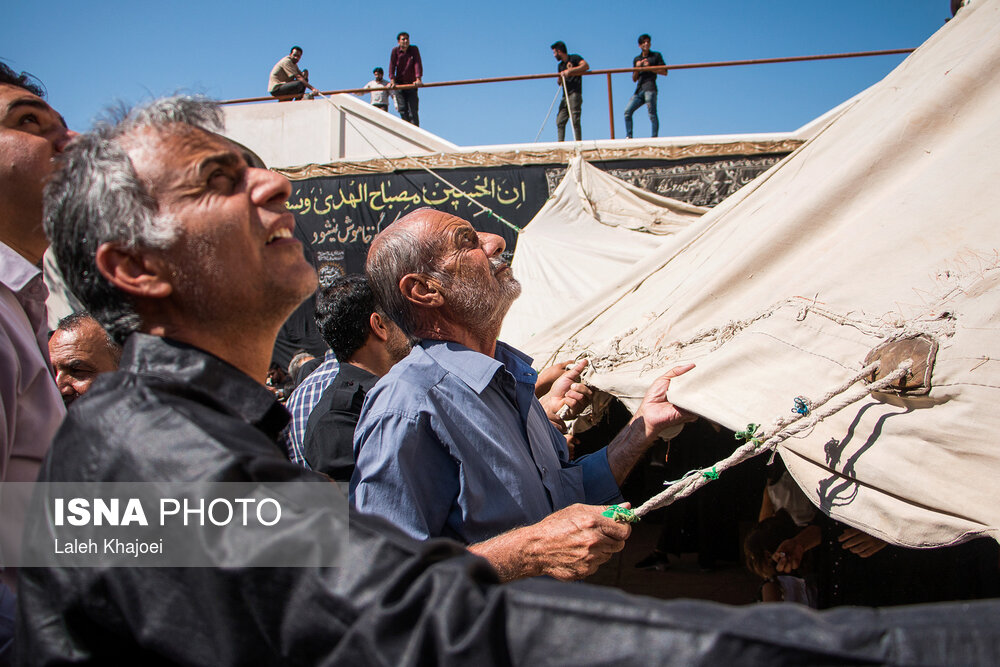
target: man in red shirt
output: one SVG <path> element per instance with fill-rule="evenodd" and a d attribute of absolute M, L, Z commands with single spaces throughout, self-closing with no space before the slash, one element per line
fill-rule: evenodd
<path fill-rule="evenodd" d="M 419 127 L 419 118 L 418 114 L 419 104 L 418 93 L 416 87 L 422 85 L 422 62 L 418 47 L 410 44 L 408 32 L 400 32 L 397 37 L 398 45 L 392 49 L 389 66 L 389 87 L 393 89 L 393 97 L 401 118 Z M 411 84 L 415 87 L 398 88 L 396 87 Z"/>

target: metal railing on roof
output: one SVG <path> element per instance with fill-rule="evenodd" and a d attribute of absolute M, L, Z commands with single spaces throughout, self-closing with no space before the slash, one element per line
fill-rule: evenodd
<path fill-rule="evenodd" d="M 590 70 L 582 74 L 583 76 L 606 75 L 608 86 L 608 101 L 610 128 L 610 138 L 615 139 L 611 74 L 651 71 L 676 70 L 785 63 L 905 54 L 913 52 L 914 48 L 884 50 L 772 58 L 680 64 L 640 68 L 621 68 Z M 559 73 L 506 76 L 423 83 L 418 86 L 414 84 L 397 85 L 396 89 L 417 88 L 427 88 L 495 83 L 553 78 L 557 78 Z M 297 96 L 287 96 L 281 97 L 265 96 L 222 101 L 220 104 L 232 104 L 271 101 L 275 102 L 293 99 Z M 352 88 L 327 91 L 322 91 L 322 95 L 347 94 L 369 94 L 372 89 L 362 88 Z"/>

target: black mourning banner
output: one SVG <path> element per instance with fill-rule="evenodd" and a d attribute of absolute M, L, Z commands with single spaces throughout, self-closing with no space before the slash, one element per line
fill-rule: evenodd
<path fill-rule="evenodd" d="M 293 192 L 286 206 L 296 217 L 296 235 L 310 250 L 322 284 L 327 284 L 340 275 L 362 272 L 369 244 L 379 231 L 409 212 L 424 207 L 445 211 L 470 221 L 477 230 L 502 235 L 509 251 L 515 247 L 517 233 L 474 203 L 479 202 L 521 229 L 538 213 L 548 196 L 544 166 L 446 170 L 440 170 L 441 176 L 453 184 L 454 188 L 433 175 L 422 171 L 385 174 L 318 177 L 293 182 Z"/>

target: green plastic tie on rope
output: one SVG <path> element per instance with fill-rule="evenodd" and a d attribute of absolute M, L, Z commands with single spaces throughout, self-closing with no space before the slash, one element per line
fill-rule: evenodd
<path fill-rule="evenodd" d="M 636 515 L 634 511 L 616 504 L 617 505 L 612 505 L 602 512 L 602 516 L 610 518 L 619 523 L 636 523 L 640 521 L 640 517 Z"/>
<path fill-rule="evenodd" d="M 760 446 L 761 442 L 760 438 L 755 438 L 754 436 L 759 428 L 759 425 L 754 423 L 749 423 L 744 431 L 739 431 L 735 432 L 734 437 L 736 440 L 740 440 L 748 442 L 752 442 L 756 445 Z"/>
<path fill-rule="evenodd" d="M 702 474 L 706 479 L 714 481 L 719 479 L 719 474 L 714 466 L 710 471 L 702 471 Z"/>

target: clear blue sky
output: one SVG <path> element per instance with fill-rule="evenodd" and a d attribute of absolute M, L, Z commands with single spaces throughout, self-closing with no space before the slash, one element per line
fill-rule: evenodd
<path fill-rule="evenodd" d="M 370 79 L 373 66 L 386 68 L 397 31 L 406 30 L 423 55 L 425 82 L 548 72 L 557 67 L 548 44 L 561 39 L 595 68 L 630 67 L 638 34 L 647 31 L 670 64 L 916 47 L 941 27 L 949 14 L 949 0 L 654 0 L 640 3 L 442 0 L 426 3 L 336 1 L 279 3 L 254 0 L 228 2 L 176 0 L 169 2 L 55 0 L 36 3 L 10 3 L 0 27 L 0 57 L 17 69 L 32 72 L 48 87 L 50 101 L 75 129 L 86 129 L 105 106 L 120 101 L 131 103 L 181 90 L 227 99 L 265 95 L 269 68 L 295 44 L 301 45 L 312 82 L 323 90 L 360 86 Z M 660 136 L 793 130 L 881 79 L 903 59 L 902 55 L 872 58 L 675 72 L 660 80 Z M 421 126 L 460 145 L 533 141 L 557 88 L 553 79 L 421 91 Z M 609 138 L 606 78 L 589 76 L 584 83 L 583 138 Z M 622 111 L 633 89 L 628 74 L 613 77 L 616 133 L 623 137 Z M 636 113 L 636 136 L 650 134 L 644 109 Z M 541 139 L 555 140 L 554 112 Z"/>

